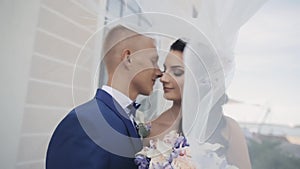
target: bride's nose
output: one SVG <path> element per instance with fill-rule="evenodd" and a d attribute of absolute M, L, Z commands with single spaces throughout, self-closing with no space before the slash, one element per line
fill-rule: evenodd
<path fill-rule="evenodd" d="M 169 74 L 165 72 L 163 72 L 161 78 L 160 76 L 160 81 L 161 83 L 165 83 L 169 82 Z"/>

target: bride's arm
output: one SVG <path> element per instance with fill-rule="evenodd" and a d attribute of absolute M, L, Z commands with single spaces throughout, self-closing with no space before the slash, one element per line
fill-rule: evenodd
<path fill-rule="evenodd" d="M 251 169 L 251 165 L 249 156 L 248 149 L 245 137 L 240 127 L 236 121 L 228 117 L 226 117 L 228 133 L 228 149 L 226 155 L 227 159 L 229 163 L 234 165 L 241 169 Z"/>

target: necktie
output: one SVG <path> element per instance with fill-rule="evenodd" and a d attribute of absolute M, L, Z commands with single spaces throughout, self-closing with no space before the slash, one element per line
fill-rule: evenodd
<path fill-rule="evenodd" d="M 140 104 L 135 102 L 132 102 L 128 107 L 128 108 L 130 111 L 129 112 L 129 116 L 131 116 L 131 114 L 134 118 L 136 114 L 136 110 L 140 107 Z M 137 131 L 138 134 L 138 126 L 134 119 L 135 118 L 132 119 L 133 121 L 134 126 Z"/>
<path fill-rule="evenodd" d="M 129 105 L 129 111 L 130 109 L 129 115 L 132 115 L 134 118 L 136 114 L 136 110 L 140 107 L 140 104 L 135 102 L 133 102 L 133 103 Z"/>

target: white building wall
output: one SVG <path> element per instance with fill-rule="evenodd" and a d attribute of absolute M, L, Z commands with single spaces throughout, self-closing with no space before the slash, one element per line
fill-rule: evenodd
<path fill-rule="evenodd" d="M 0 13 L 1 21 L 0 32 L 1 36 L 0 41 L 0 67 L 1 81 L 0 85 L 1 97 L 1 110 L 0 117 L 1 121 L 0 126 L 1 139 L 0 150 L 0 168 L 7 169 L 14 169 L 17 159 L 18 146 L 20 141 L 20 136 L 21 124 L 23 120 L 24 103 L 27 91 L 30 65 L 32 55 L 35 36 L 35 29 L 38 16 L 39 6 L 39 0 L 24 1 L 20 0 L 5 0 L 0 2 Z"/>
<path fill-rule="evenodd" d="M 49 0 L 32 0 L 28 1 L 16 0 L 1 1 L 1 22 L 1 37 L 0 41 L 1 45 L 1 106 L 2 110 L 1 115 L 2 120 L 0 124 L 1 138 L 0 168 L 7 169 L 40 169 L 45 168 L 45 160 L 47 147 L 51 136 L 55 128 L 60 121 L 73 107 L 90 99 L 95 91 L 95 86 L 94 82 L 96 66 L 95 62 L 99 56 L 100 41 L 95 38 L 90 41 L 82 52 L 81 49 L 87 41 L 87 40 L 104 22 L 104 15 L 99 15 L 105 13 L 105 5 L 106 1 L 94 0 L 87 1 L 77 0 L 61 0 L 57 1 Z M 72 79 L 74 71 L 75 73 L 74 79 Z M 75 96 L 75 102 L 73 102 L 73 96 Z M 94 49 L 96 45 L 98 49 Z"/>

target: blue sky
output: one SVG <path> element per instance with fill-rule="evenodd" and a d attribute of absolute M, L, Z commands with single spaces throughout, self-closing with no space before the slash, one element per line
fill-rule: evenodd
<path fill-rule="evenodd" d="M 227 112 L 233 114 L 238 121 L 251 121 L 249 116 L 253 115 L 252 121 L 261 119 L 264 112 L 263 108 L 259 110 L 248 108 L 253 103 L 262 104 L 271 108 L 271 112 L 268 116 L 266 122 L 270 123 L 290 125 L 300 125 L 300 47 L 300 1 L 296 0 L 269 0 L 241 29 L 235 52 L 237 65 L 234 79 L 228 90 L 228 94 L 232 98 L 240 100 L 246 103 L 244 106 L 239 105 L 230 107 Z M 248 119 L 246 119 L 243 113 L 247 113 Z"/>

